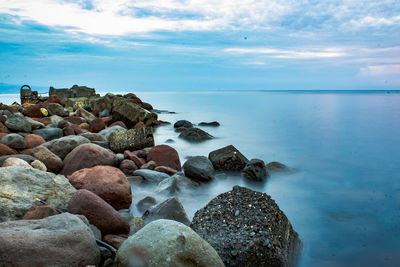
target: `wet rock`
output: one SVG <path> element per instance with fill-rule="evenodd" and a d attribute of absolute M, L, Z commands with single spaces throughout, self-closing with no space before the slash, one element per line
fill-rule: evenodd
<path fill-rule="evenodd" d="M 24 220 L 0 223 L 0 241 L 1 245 L 0 256 L 0 261 L 2 266 L 78 266 L 96 265 L 99 261 L 100 257 L 93 234 L 85 223 L 76 216 L 68 213 L 64 213 L 58 215 L 52 216 L 39 220 Z"/>
<path fill-rule="evenodd" d="M 117 121 L 119 120 L 125 123 L 128 128 L 132 128 L 137 123 L 140 121 L 144 122 L 146 126 L 151 125 L 157 118 L 157 114 L 148 111 L 126 99 L 122 98 L 115 98 L 114 100 L 112 114 L 113 119 Z"/>
<path fill-rule="evenodd" d="M 157 164 L 153 161 L 152 160 L 144 164 L 139 168 L 144 169 L 154 170 L 157 166 Z"/>
<path fill-rule="evenodd" d="M 99 134 L 103 135 L 107 140 L 108 140 L 111 134 L 115 132 L 121 131 L 125 131 L 126 129 L 120 126 L 116 125 L 115 126 L 111 126 L 99 132 Z"/>
<path fill-rule="evenodd" d="M 125 160 L 122 160 L 119 166 L 119 168 L 125 175 L 129 175 L 133 173 L 134 171 L 138 169 L 137 165 L 133 161 L 128 159 L 123 159 Z"/>
<path fill-rule="evenodd" d="M 65 112 L 64 111 L 64 107 L 61 105 L 57 103 L 50 103 L 49 105 L 48 103 L 47 109 L 50 115 L 64 116 Z"/>
<path fill-rule="evenodd" d="M 201 122 L 200 121 L 199 126 L 205 126 L 216 127 L 220 126 L 219 122 L 215 121 L 211 122 Z"/>
<path fill-rule="evenodd" d="M 177 127 L 179 128 L 175 128 L 175 132 L 181 133 L 187 130 L 189 128 L 181 127 Z"/>
<path fill-rule="evenodd" d="M 1 139 L 1 143 L 11 148 L 16 149 L 25 149 L 26 147 L 26 145 L 25 138 L 18 134 L 12 133 L 9 134 L 5 136 Z"/>
<path fill-rule="evenodd" d="M 289 169 L 286 165 L 279 162 L 275 162 L 269 162 L 266 166 L 266 170 L 267 168 L 268 172 L 282 172 L 289 171 Z"/>
<path fill-rule="evenodd" d="M 130 207 L 132 200 L 131 187 L 126 177 L 122 171 L 114 167 L 108 166 L 95 166 L 97 167 L 81 169 L 75 172 L 71 175 L 68 178 L 71 184 L 78 189 L 86 189 L 96 194 L 117 210 Z"/>
<path fill-rule="evenodd" d="M 170 220 L 157 220 L 147 225 L 125 241 L 119 249 L 114 262 L 114 266 L 142 266 L 156 267 L 179 266 L 211 266 L 216 267 L 225 266 L 215 250 L 192 230 L 188 227 L 178 222 Z"/>
<path fill-rule="evenodd" d="M 123 243 L 127 238 L 128 237 L 123 237 L 118 235 L 108 234 L 103 237 L 103 241 L 109 244 L 118 249 Z"/>
<path fill-rule="evenodd" d="M 181 173 L 180 172 L 171 176 L 166 179 L 162 180 L 157 186 L 155 192 L 160 194 L 171 195 L 175 195 L 179 192 L 186 189 L 192 189 L 200 185 L 200 183 L 190 179 L 185 176 Z"/>
<path fill-rule="evenodd" d="M 160 172 L 165 173 L 169 175 L 173 175 L 178 172 L 176 171 L 178 170 L 173 169 L 169 167 L 163 166 L 158 166 L 154 168 L 154 170 Z"/>
<path fill-rule="evenodd" d="M 289 221 L 285 215 L 270 196 L 264 193 L 254 191 L 244 187 L 234 186 L 232 191 L 221 194 L 209 202 L 206 206 L 195 213 L 191 226 L 197 233 L 214 247 L 224 262 L 228 266 L 293 266 L 298 256 L 298 249 L 302 245 L 298 235 L 293 229 Z"/>
<path fill-rule="evenodd" d="M 13 131 L 20 132 L 25 132 L 30 133 L 32 130 L 32 126 L 24 116 L 20 113 L 17 113 L 9 115 L 5 123 L 5 126 L 9 129 Z"/>
<path fill-rule="evenodd" d="M 209 158 L 213 165 L 215 170 L 237 171 L 241 171 L 246 165 L 248 161 L 248 159 L 239 152 L 234 146 L 230 145 L 214 151 L 213 151 L 209 153 Z"/>
<path fill-rule="evenodd" d="M 69 202 L 68 207 L 68 212 L 75 214 L 79 214 L 83 215 L 88 219 L 90 223 L 96 226 L 101 231 L 103 235 L 110 234 L 128 234 L 130 229 L 128 222 L 110 205 L 101 198 L 95 194 L 85 189 L 80 189 L 72 196 Z"/>
<path fill-rule="evenodd" d="M 187 160 L 183 166 L 184 172 L 186 177 L 202 182 L 207 182 L 213 179 L 214 177 L 214 170 L 213 166 L 211 162 L 207 157 L 201 156 L 195 156 Z"/>
<path fill-rule="evenodd" d="M 125 129 L 128 129 L 126 125 L 121 121 L 117 121 L 113 123 L 108 127 L 119 126 Z"/>
<path fill-rule="evenodd" d="M 77 136 L 73 135 L 71 136 L 67 136 L 52 140 L 42 145 L 47 148 L 62 159 L 64 159 L 72 150 L 80 145 L 90 143 L 90 140 L 82 136 Z"/>
<path fill-rule="evenodd" d="M 102 135 L 98 133 L 90 133 L 89 132 L 80 134 L 82 136 L 86 138 L 91 142 L 96 141 L 100 141 L 104 142 L 108 140 Z"/>
<path fill-rule="evenodd" d="M 63 137 L 63 130 L 59 128 L 45 128 L 41 129 L 38 129 L 33 131 L 33 134 L 39 135 L 40 136 L 47 141 L 51 141 L 51 140 Z"/>
<path fill-rule="evenodd" d="M 89 131 L 93 133 L 97 133 L 106 128 L 106 126 L 104 122 L 101 118 L 95 118 L 89 125 Z"/>
<path fill-rule="evenodd" d="M 244 169 L 243 170 L 243 176 L 248 179 L 253 181 L 257 181 L 258 182 L 263 181 L 267 178 L 268 174 L 265 164 L 262 160 L 258 159 L 251 159 L 246 165 Z"/>
<path fill-rule="evenodd" d="M 192 128 L 193 126 L 194 125 L 190 122 L 186 120 L 181 120 L 177 121 L 174 125 L 174 128 L 181 128 L 179 127 L 188 128 Z"/>
<path fill-rule="evenodd" d="M 31 166 L 25 161 L 21 159 L 17 158 L 9 157 L 11 158 L 8 158 L 3 162 L 2 167 L 21 166 L 19 167 L 31 168 Z"/>
<path fill-rule="evenodd" d="M 36 158 L 44 163 L 49 171 L 57 173 L 63 167 L 63 163 L 62 159 L 52 152 L 47 148 L 43 146 L 38 146 L 32 150 L 32 155 Z"/>
<path fill-rule="evenodd" d="M 42 171 L 47 172 L 47 168 L 45 164 L 42 162 L 38 160 L 34 160 L 30 165 L 34 168 Z"/>
<path fill-rule="evenodd" d="M 75 189 L 64 176 L 58 175 L 48 172 L 44 172 L 33 168 L 15 167 L 6 167 L 1 168 L 0 177 L 0 221 L 4 221 L 21 219 L 36 201 L 36 199 L 44 200 L 51 206 L 65 210 L 68 202 L 73 193 L 76 191 Z"/>
<path fill-rule="evenodd" d="M 156 199 L 150 196 L 146 196 L 146 197 L 140 200 L 136 205 L 138 210 L 143 213 L 143 212 L 147 210 L 153 206 L 157 203 Z"/>
<path fill-rule="evenodd" d="M 134 177 L 135 176 L 139 176 L 143 177 L 145 181 L 152 183 L 158 183 L 163 180 L 169 177 L 171 177 L 167 174 L 151 170 L 145 169 L 140 169 L 133 172 Z"/>
<path fill-rule="evenodd" d="M 191 142 L 200 142 L 208 140 L 213 138 L 213 136 L 202 130 L 198 128 L 187 128 L 185 131 L 181 132 L 182 133 L 178 136 L 181 138 Z"/>
<path fill-rule="evenodd" d="M 145 128 L 114 132 L 109 136 L 109 141 L 111 150 L 117 153 L 123 152 L 126 150 L 130 150 L 130 151 L 142 149 L 146 147 L 150 147 L 154 146 L 153 128 L 149 127 L 145 127 Z"/>
<path fill-rule="evenodd" d="M 61 173 L 65 175 L 69 175 L 78 170 L 85 168 L 89 168 L 100 165 L 112 166 L 116 166 L 118 163 L 118 159 L 116 155 L 111 151 L 94 144 L 82 144 L 75 148 L 65 157 L 64 162 L 64 166 Z"/>
<path fill-rule="evenodd" d="M 0 157 L 3 156 L 8 155 L 12 155 L 17 153 L 16 151 L 9 147 L 5 145 L 0 143 Z"/>
<path fill-rule="evenodd" d="M 59 214 L 59 212 L 49 205 L 41 206 L 32 205 L 32 206 L 25 214 L 22 219 L 25 220 L 36 220 L 45 218 L 51 216 Z"/>
<path fill-rule="evenodd" d="M 181 170 L 181 165 L 178 153 L 175 149 L 170 146 L 166 145 L 157 145 L 159 146 L 154 146 L 149 152 L 147 156 L 147 161 L 154 160 L 158 166 L 166 166 L 172 168 L 176 170 Z"/>
<path fill-rule="evenodd" d="M 33 134 L 28 134 L 30 135 L 25 136 L 26 147 L 27 149 L 36 147 L 45 143 L 46 142 L 41 136 Z"/>
<path fill-rule="evenodd" d="M 190 225 L 190 221 L 180 201 L 177 197 L 172 197 L 155 206 L 148 210 L 143 214 L 142 218 L 145 224 L 147 224 L 153 221 L 160 219 L 165 219 L 174 220 L 182 223 L 186 225 Z"/>

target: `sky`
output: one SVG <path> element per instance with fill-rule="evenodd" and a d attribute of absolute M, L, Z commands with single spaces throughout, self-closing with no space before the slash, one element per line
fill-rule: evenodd
<path fill-rule="evenodd" d="M 400 0 L 327 0 L 323 1 L 299 0 L 149 0 L 143 1 L 127 0 L 0 0 L 0 84 L 27 85 L 62 88 L 76 84 L 89 86 L 101 91 L 135 90 L 139 91 L 266 90 L 381 90 L 400 89 Z"/>

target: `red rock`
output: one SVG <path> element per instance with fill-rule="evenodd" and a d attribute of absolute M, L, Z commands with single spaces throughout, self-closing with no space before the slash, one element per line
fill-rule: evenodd
<path fill-rule="evenodd" d="M 26 116 L 33 118 L 32 117 L 38 118 L 43 117 L 43 115 L 39 108 L 41 108 L 45 107 L 45 104 L 41 103 L 33 105 L 32 105 L 25 107 L 24 108 L 22 113 Z"/>
<path fill-rule="evenodd" d="M 0 143 L 0 156 L 8 155 L 12 155 L 17 154 L 17 152 L 9 147 L 5 145 Z"/>
<path fill-rule="evenodd" d="M 146 163 L 141 166 L 141 169 L 147 169 L 154 170 L 157 166 L 157 164 L 153 161 L 152 160 Z"/>
<path fill-rule="evenodd" d="M 57 127 L 63 129 L 70 125 L 70 121 L 69 123 L 67 120 L 63 120 L 59 122 Z"/>
<path fill-rule="evenodd" d="M 69 175 L 78 170 L 85 168 L 89 168 L 100 165 L 116 166 L 118 163 L 118 159 L 116 155 L 112 151 L 93 144 L 84 144 L 75 148 L 65 157 L 64 162 L 64 167 L 60 174 Z"/>
<path fill-rule="evenodd" d="M 178 171 L 169 167 L 163 166 L 157 166 L 154 170 L 156 171 L 165 173 L 169 175 L 173 175 Z"/>
<path fill-rule="evenodd" d="M 60 100 L 58 96 L 56 95 L 50 95 L 47 100 L 48 103 L 60 103 Z"/>
<path fill-rule="evenodd" d="M 81 118 L 76 116 L 68 116 L 70 117 L 65 117 L 64 119 L 73 124 L 75 124 L 79 125 L 83 122 Z"/>
<path fill-rule="evenodd" d="M 71 126 L 74 131 L 75 135 L 78 135 L 82 133 L 82 130 L 80 126 L 75 124 L 72 124 Z"/>
<path fill-rule="evenodd" d="M 6 119 L 7 119 L 4 115 L 0 114 L 0 123 L 5 123 Z"/>
<path fill-rule="evenodd" d="M 25 214 L 22 219 L 25 220 L 31 220 L 42 219 L 51 216 L 59 214 L 59 212 L 49 205 L 41 206 L 37 206 L 33 205 Z"/>
<path fill-rule="evenodd" d="M 76 188 L 89 190 L 99 196 L 117 210 L 131 207 L 130 206 L 132 201 L 131 187 L 124 173 L 120 170 L 114 167 L 108 166 L 95 166 L 97 167 L 81 169 L 75 172 L 71 175 L 68 178 L 71 184 Z"/>
<path fill-rule="evenodd" d="M 40 145 L 45 143 L 46 142 L 41 136 L 33 134 L 28 134 L 30 135 L 25 136 L 26 146 L 27 149 L 32 148 L 33 148 Z"/>
<path fill-rule="evenodd" d="M 89 131 L 95 133 L 97 133 L 102 130 L 105 129 L 106 125 L 102 118 L 95 118 L 89 125 Z"/>
<path fill-rule="evenodd" d="M 49 117 L 44 117 L 42 118 L 31 118 L 34 120 L 44 124 L 45 125 L 47 125 L 51 123 L 51 118 Z"/>
<path fill-rule="evenodd" d="M 147 155 L 148 157 L 149 151 L 153 148 L 151 147 L 147 147 L 149 148 L 145 148 L 140 150 L 133 151 L 134 154 L 141 158 L 146 159 L 147 159 Z"/>
<path fill-rule="evenodd" d="M 175 149 L 167 145 L 157 145 L 159 146 L 154 146 L 149 152 L 148 156 L 147 157 L 147 161 L 154 160 L 158 166 L 164 166 L 172 168 L 176 170 L 181 170 L 181 165 L 178 153 Z"/>
<path fill-rule="evenodd" d="M 117 121 L 108 126 L 111 127 L 116 126 L 120 126 L 126 129 L 128 129 L 124 122 L 120 121 Z"/>
<path fill-rule="evenodd" d="M 20 154 L 29 155 L 31 155 L 33 149 L 31 148 L 27 149 L 25 149 L 21 151 L 20 150 Z"/>
<path fill-rule="evenodd" d="M 133 128 L 135 129 L 139 129 L 144 127 L 146 125 L 142 122 L 139 122 L 135 124 Z"/>
<path fill-rule="evenodd" d="M 110 205 L 98 196 L 95 194 L 85 189 L 80 189 L 74 193 L 70 200 L 68 204 L 68 212 L 75 214 L 79 214 L 83 215 L 88 219 L 90 223 L 96 226 L 101 232 L 103 236 L 109 234 L 128 234 L 130 230 L 130 227 L 127 221 Z"/>
<path fill-rule="evenodd" d="M 71 126 L 68 126 L 63 129 L 64 136 L 75 135 L 75 131 L 74 130 Z"/>
<path fill-rule="evenodd" d="M 0 123 L 0 133 L 8 133 L 9 132 L 7 127 L 1 122 Z"/>
<path fill-rule="evenodd" d="M 118 235 L 108 234 L 103 237 L 103 241 L 109 244 L 118 249 L 127 238 L 128 237 L 123 237 Z"/>
<path fill-rule="evenodd" d="M 125 159 L 128 159 L 133 161 L 137 166 L 138 167 L 140 168 L 142 165 L 146 163 L 142 158 L 140 158 L 137 156 L 132 152 L 128 150 L 126 150 L 125 152 L 124 150 L 124 155 Z"/>
<path fill-rule="evenodd" d="M 125 175 L 131 175 L 134 171 L 138 169 L 137 165 L 131 160 L 127 159 L 125 159 L 121 161 L 119 168 Z"/>
<path fill-rule="evenodd" d="M 112 119 L 112 117 L 104 117 L 100 118 L 102 119 L 105 124 L 105 125 L 109 125 L 111 123 Z"/>

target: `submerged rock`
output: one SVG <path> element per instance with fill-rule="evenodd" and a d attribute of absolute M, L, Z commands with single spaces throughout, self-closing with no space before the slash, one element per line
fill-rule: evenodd
<path fill-rule="evenodd" d="M 207 157 L 201 156 L 194 156 L 196 157 L 192 157 L 185 162 L 183 166 L 184 172 L 186 177 L 199 181 L 203 182 L 207 182 L 213 179 L 214 175 L 214 170 L 213 166 L 211 162 Z"/>
<path fill-rule="evenodd" d="M 211 122 L 201 122 L 200 121 L 199 126 L 205 126 L 216 127 L 220 126 L 219 122 L 215 121 Z"/>
<path fill-rule="evenodd" d="M 167 219 L 177 221 L 182 223 L 186 225 L 190 225 L 190 221 L 180 201 L 177 197 L 173 197 L 164 201 L 148 210 L 143 214 L 142 218 L 145 224 L 147 224 L 153 221 L 160 219 Z"/>
<path fill-rule="evenodd" d="M 152 183 L 158 183 L 161 181 L 170 177 L 168 174 L 163 173 L 147 169 L 139 169 L 133 172 L 134 177 L 135 176 L 139 176 L 143 177 L 145 181 Z"/>
<path fill-rule="evenodd" d="M 214 138 L 213 137 L 213 136 L 202 130 L 198 128 L 188 128 L 182 132 L 181 133 L 179 136 L 181 138 L 191 142 L 200 142 Z"/>
<path fill-rule="evenodd" d="M 181 120 L 177 121 L 174 125 L 174 128 L 181 128 L 179 127 L 188 128 L 192 128 L 193 126 L 194 125 L 190 122 L 186 120 Z"/>
<path fill-rule="evenodd" d="M 244 169 L 243 168 L 243 173 L 244 177 L 250 180 L 257 181 L 257 182 L 264 181 L 267 177 L 269 175 L 265 166 L 265 162 L 259 159 L 251 159 L 246 165 Z"/>
<path fill-rule="evenodd" d="M 237 171 L 241 171 L 246 165 L 248 161 L 248 159 L 239 152 L 233 145 L 230 145 L 214 151 L 213 151 L 209 153 L 209 158 L 213 165 L 215 170 Z"/>
<path fill-rule="evenodd" d="M 279 162 L 275 162 L 275 161 L 273 162 L 269 162 L 266 166 L 267 170 L 270 172 L 282 172 L 289 171 L 289 169 L 286 165 Z"/>

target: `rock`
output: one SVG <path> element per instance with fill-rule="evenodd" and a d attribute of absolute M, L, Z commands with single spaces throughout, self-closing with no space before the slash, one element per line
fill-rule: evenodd
<path fill-rule="evenodd" d="M 153 110 L 153 106 L 151 104 L 144 102 L 143 101 L 142 106 L 143 108 L 149 111 L 152 111 Z"/>
<path fill-rule="evenodd" d="M 90 133 L 89 132 L 80 134 L 82 136 L 86 138 L 91 142 L 96 141 L 107 141 L 107 139 L 102 135 L 98 133 Z"/>
<path fill-rule="evenodd" d="M 85 97 L 71 97 L 67 99 L 66 99 L 65 103 L 65 107 L 68 108 L 72 108 L 73 110 L 77 110 L 82 107 L 89 105 L 89 98 Z"/>
<path fill-rule="evenodd" d="M 241 171 L 246 165 L 248 161 L 248 159 L 239 152 L 234 146 L 230 145 L 214 151 L 213 151 L 209 153 L 209 158 L 213 165 L 215 170 L 237 171 Z"/>
<path fill-rule="evenodd" d="M 298 254 L 298 250 L 301 245 L 298 235 L 293 229 L 289 221 L 285 215 L 270 196 L 264 193 L 254 191 L 244 187 L 234 186 L 232 191 L 221 194 L 209 202 L 206 206 L 195 213 L 191 226 L 197 233 L 214 247 L 224 262 L 228 266 L 294 266 Z"/>
<path fill-rule="evenodd" d="M 11 148 L 16 149 L 25 149 L 26 147 L 26 145 L 25 138 L 18 134 L 12 133 L 10 133 L 2 138 L 1 141 L 2 144 L 6 145 Z"/>
<path fill-rule="evenodd" d="M 158 166 L 154 168 L 154 170 L 160 172 L 165 173 L 169 175 L 173 175 L 178 171 L 169 167 L 163 166 Z"/>
<path fill-rule="evenodd" d="M 121 246 L 118 251 L 114 262 L 114 266 L 122 267 L 123 266 L 147 266 L 151 267 L 184 266 L 212 266 L 214 267 L 225 266 L 215 250 L 192 230 L 188 227 L 178 222 L 170 220 L 158 220 L 150 223 L 133 235 L 128 238 Z"/>
<path fill-rule="evenodd" d="M 181 165 L 178 153 L 175 149 L 170 146 L 166 145 L 157 145 L 159 146 L 154 146 L 149 152 L 147 156 L 147 161 L 149 161 L 153 160 L 159 166 L 164 166 L 172 168 L 176 170 L 181 170 Z"/>
<path fill-rule="evenodd" d="M 63 167 L 63 163 L 62 159 L 45 147 L 43 146 L 38 146 L 32 150 L 32 155 L 36 158 L 44 163 L 49 171 L 57 173 Z"/>
<path fill-rule="evenodd" d="M 103 237 L 103 241 L 109 244 L 118 249 L 127 238 L 125 237 L 117 236 L 119 235 L 108 234 Z"/>
<path fill-rule="evenodd" d="M 186 225 L 190 225 L 190 221 L 180 201 L 177 197 L 172 197 L 155 206 L 148 210 L 143 214 L 142 218 L 145 224 L 147 224 L 153 221 L 160 219 L 168 219 L 177 221 L 182 223 Z"/>
<path fill-rule="evenodd" d="M 108 166 L 94 166 L 96 167 L 82 169 L 78 170 L 68 177 L 69 181 L 75 188 L 88 190 L 96 194 L 117 210 L 130 207 L 132 199 L 131 187 L 126 177 L 122 171 L 114 167 Z"/>
<path fill-rule="evenodd" d="M 44 140 L 48 141 L 52 141 L 51 140 L 63 137 L 63 130 L 59 128 L 44 128 L 42 129 L 38 129 L 33 131 L 33 135 L 34 134 L 41 136 Z"/>
<path fill-rule="evenodd" d="M 93 133 L 97 133 L 106 128 L 106 126 L 104 122 L 101 118 L 95 118 L 89 125 L 89 131 Z"/>
<path fill-rule="evenodd" d="M 3 116 L 5 115 L 0 114 L 0 123 L 5 123 L 5 122 L 7 119 L 7 117 Z"/>
<path fill-rule="evenodd" d="M 29 117 L 25 117 L 26 120 L 31 124 L 32 128 L 32 130 L 41 129 L 39 128 L 44 128 L 45 126 L 45 124 L 41 122 L 35 120 Z M 45 119 L 49 119 L 47 118 L 42 118 L 43 120 Z"/>
<path fill-rule="evenodd" d="M 128 129 L 126 125 L 121 121 L 117 121 L 113 123 L 108 127 L 119 126 L 125 129 Z"/>
<path fill-rule="evenodd" d="M 68 213 L 64 213 L 58 215 L 52 216 L 39 220 L 25 220 L 0 223 L 0 241 L 1 245 L 0 256 L 0 261 L 2 266 L 79 266 L 95 265 L 99 262 L 100 256 L 92 233 L 87 225 L 76 216 Z"/>
<path fill-rule="evenodd" d="M 9 115 L 5 123 L 5 126 L 9 129 L 18 132 L 25 132 L 29 133 L 32 131 L 32 127 L 31 122 L 30 124 L 21 113 L 17 113 Z"/>
<path fill-rule="evenodd" d="M 133 153 L 139 157 L 144 159 L 147 160 L 147 157 L 149 153 L 152 148 L 153 147 L 149 147 L 139 150 L 133 151 Z"/>
<path fill-rule="evenodd" d="M 80 145 L 90 143 L 90 140 L 82 136 L 77 136 L 73 135 L 71 136 L 67 136 L 56 139 L 55 139 L 44 144 L 42 145 L 58 156 L 62 159 L 63 159 L 74 149 Z"/>
<path fill-rule="evenodd" d="M 164 173 L 159 172 L 147 169 L 139 169 L 133 172 L 134 177 L 135 176 L 139 176 L 143 177 L 145 181 L 152 183 L 158 183 L 163 180 L 169 177 L 169 175 Z"/>
<path fill-rule="evenodd" d="M 201 156 L 195 156 L 187 160 L 183 166 L 184 172 L 186 177 L 202 182 L 207 182 L 213 179 L 214 177 L 214 170 L 213 166 L 211 162 L 207 157 Z"/>
<path fill-rule="evenodd" d="M 8 158 L 3 162 L 2 167 L 21 166 L 19 167 L 31 168 L 31 166 L 25 161 L 21 159 L 17 158 L 9 157 L 11 158 Z"/>
<path fill-rule="evenodd" d="M 88 98 L 96 95 L 95 89 L 94 88 L 90 88 L 86 86 L 83 86 L 73 85 L 70 90 L 70 96 L 68 96 L 73 98 L 82 97 L 86 97 Z"/>
<path fill-rule="evenodd" d="M 120 126 L 116 125 L 117 126 L 112 126 L 111 128 L 111 126 L 99 132 L 99 134 L 103 135 L 107 140 L 108 140 L 111 134 L 115 132 L 121 131 L 125 131 L 126 129 Z"/>
<path fill-rule="evenodd" d="M 68 212 L 75 214 L 79 214 L 83 215 L 88 219 L 90 223 L 96 226 L 101 231 L 103 235 L 110 234 L 128 234 L 130 229 L 128 222 L 110 205 L 98 196 L 95 194 L 85 189 L 80 189 L 72 196 L 69 202 L 68 207 Z"/>
<path fill-rule="evenodd" d="M 93 110 L 96 111 L 100 112 L 105 110 L 110 111 L 112 108 L 112 102 L 110 98 L 106 96 L 103 97 L 91 99 L 90 104 Z"/>
<path fill-rule="evenodd" d="M 92 143 L 104 148 L 109 150 L 110 146 L 109 148 L 109 142 L 107 141 L 93 141 Z"/>
<path fill-rule="evenodd" d="M 267 171 L 270 172 L 280 172 L 289 171 L 289 169 L 286 165 L 279 162 L 269 162 L 266 166 Z"/>
<path fill-rule="evenodd" d="M 102 235 L 100 230 L 95 226 L 91 224 L 89 224 L 89 228 L 90 228 L 95 238 L 100 240 L 102 239 Z"/>
<path fill-rule="evenodd" d="M 33 118 L 39 118 L 44 116 L 44 115 L 41 109 L 44 107 L 44 104 L 42 103 L 38 104 L 27 104 L 30 106 L 25 106 L 23 110 L 23 115 Z"/>
<path fill-rule="evenodd" d="M 168 139 L 164 142 L 167 143 L 174 143 L 176 142 L 172 139 Z"/>
<path fill-rule="evenodd" d="M 3 156 L 8 155 L 12 155 L 17 153 L 16 151 L 5 145 L 0 143 L 0 157 Z"/>
<path fill-rule="evenodd" d="M 148 111 L 126 99 L 122 98 L 115 98 L 113 104 L 112 116 L 114 121 L 122 121 L 129 128 L 133 128 L 136 123 L 140 121 L 144 122 L 146 126 L 151 125 L 157 118 L 157 114 Z"/>
<path fill-rule="evenodd" d="M 157 164 L 153 161 L 152 160 L 144 164 L 139 168 L 144 169 L 154 170 L 157 166 Z"/>
<path fill-rule="evenodd" d="M 177 127 L 179 128 L 175 128 L 175 132 L 181 133 L 187 130 L 189 128 L 181 127 Z"/>
<path fill-rule="evenodd" d="M 29 164 L 35 160 L 36 160 L 36 158 L 29 155 L 19 154 L 15 154 L 11 155 L 5 155 L 0 157 L 0 166 L 2 166 L 2 165 L 6 159 L 11 158 L 9 157 L 17 158 L 21 159 L 29 163 Z"/>
<path fill-rule="evenodd" d="M 118 163 L 118 159 L 116 155 L 111 151 L 94 144 L 82 144 L 75 148 L 65 157 L 64 162 L 64 166 L 61 173 L 65 175 L 69 175 L 78 170 L 85 168 L 89 168 L 100 165 L 116 166 Z"/>
<path fill-rule="evenodd" d="M 143 213 L 145 211 L 153 206 L 157 203 L 156 199 L 150 196 L 146 196 L 146 197 L 140 200 L 136 205 L 138 210 Z"/>
<path fill-rule="evenodd" d="M 63 119 L 73 124 L 80 125 L 82 122 L 83 124 L 83 121 L 81 117 L 75 116 L 69 116 L 71 117 L 66 117 Z"/>
<path fill-rule="evenodd" d="M 214 138 L 213 137 L 213 136 L 202 130 L 198 128 L 187 128 L 185 131 L 181 132 L 182 133 L 178 136 L 181 138 L 191 142 L 200 142 Z"/>
<path fill-rule="evenodd" d="M 42 162 L 38 160 L 34 160 L 30 165 L 34 168 L 42 171 L 47 172 L 47 168 L 45 164 Z"/>
<path fill-rule="evenodd" d="M 91 113 L 87 111 L 81 107 L 80 106 L 77 110 L 77 113 L 86 120 L 86 122 L 90 123 L 96 119 L 96 116 L 95 116 Z"/>
<path fill-rule="evenodd" d="M 246 165 L 244 169 L 243 170 L 243 176 L 248 179 L 251 180 L 256 181 L 258 182 L 263 181 L 267 178 L 268 174 L 264 161 L 263 161 L 259 159 L 251 159 Z"/>
<path fill-rule="evenodd" d="M 63 116 L 65 112 L 64 111 L 64 107 L 61 105 L 57 103 L 50 103 L 49 105 L 48 103 L 47 109 L 50 115 L 52 115 Z"/>
<path fill-rule="evenodd" d="M 146 147 L 154 146 L 153 128 L 149 127 L 145 127 L 145 128 L 122 131 L 113 132 L 109 137 L 109 141 L 111 150 L 117 153 L 122 152 L 126 150 L 132 150 L 130 151 L 142 149 Z"/>
<path fill-rule="evenodd" d="M 129 175 L 133 173 L 134 171 L 138 169 L 137 165 L 131 160 L 127 159 L 123 159 L 125 160 L 122 160 L 119 166 L 119 168 L 125 175 Z"/>
<path fill-rule="evenodd" d="M 32 205 L 32 206 L 25 214 L 22 219 L 25 220 L 36 220 L 45 218 L 51 216 L 59 214 L 59 212 L 49 205 L 41 206 Z"/>
<path fill-rule="evenodd" d="M 22 150 L 18 153 L 26 155 L 31 155 L 31 153 L 33 149 L 26 149 Z"/>
<path fill-rule="evenodd" d="M 54 173 L 44 172 L 33 168 L 15 167 L 6 167 L 1 168 L 0 177 L 0 221 L 4 221 L 21 219 L 30 208 L 36 201 L 36 199 L 45 200 L 50 205 L 61 210 L 65 210 L 68 202 L 73 193 L 76 191 L 75 189 L 64 176 L 52 174 Z"/>
<path fill-rule="evenodd" d="M 204 126 L 217 127 L 221 125 L 216 121 L 212 121 L 214 122 L 201 122 L 200 121 L 199 126 Z"/>
<path fill-rule="evenodd" d="M 125 158 L 130 160 L 134 162 L 136 165 L 136 166 L 140 168 L 142 165 L 146 163 L 143 159 L 140 158 L 130 151 L 129 150 L 125 150 L 124 152 L 124 156 Z"/>
<path fill-rule="evenodd" d="M 130 101 L 131 102 L 132 102 L 140 106 L 141 108 L 143 105 L 143 103 L 140 98 L 136 96 L 136 95 L 132 93 L 129 93 L 125 95 L 124 96 L 125 99 L 129 99 Z"/>
<path fill-rule="evenodd" d="M 64 136 L 68 136 L 75 135 L 75 131 L 74 130 L 71 126 L 68 126 L 63 129 L 63 134 Z"/>
<path fill-rule="evenodd" d="M 1 122 L 0 123 L 0 133 L 8 133 L 9 132 L 7 127 Z"/>
<path fill-rule="evenodd" d="M 53 124 L 57 125 L 61 122 L 66 120 L 63 119 L 63 117 L 57 115 L 53 115 L 49 118 L 51 119 L 51 124 Z"/>
<path fill-rule="evenodd" d="M 36 147 L 45 143 L 46 142 L 41 136 L 34 134 L 30 134 L 26 136 L 25 135 L 26 148 L 28 149 Z"/>
<path fill-rule="evenodd" d="M 100 111 L 99 117 L 103 118 L 101 117 L 107 117 L 111 115 L 109 111 L 110 110 L 104 109 L 101 113 Z"/>
<path fill-rule="evenodd" d="M 177 121 L 174 125 L 174 128 L 181 128 L 179 127 L 188 128 L 193 128 L 193 124 L 190 122 L 186 120 L 181 120 Z"/>

